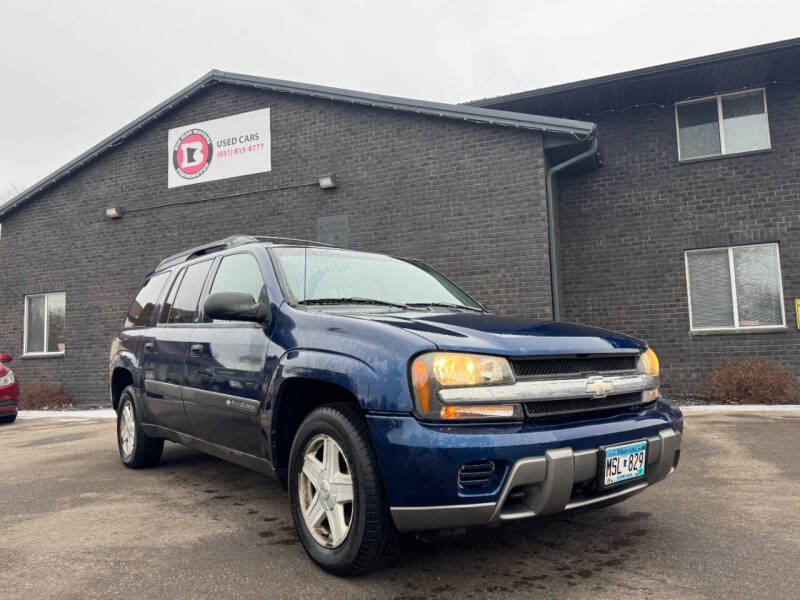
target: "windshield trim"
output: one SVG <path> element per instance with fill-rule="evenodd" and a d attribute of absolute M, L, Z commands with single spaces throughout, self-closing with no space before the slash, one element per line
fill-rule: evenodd
<path fill-rule="evenodd" d="M 291 290 L 279 259 L 274 251 L 283 248 L 299 248 L 332 251 L 340 251 L 382 256 L 409 263 L 441 278 L 456 289 L 472 302 L 483 312 L 488 312 L 485 306 L 480 303 L 445 275 L 418 259 L 407 258 L 383 253 L 330 246 L 332 247 L 307 246 L 302 244 L 265 245 L 272 264 L 277 276 L 278 282 L 286 302 L 296 308 L 307 308 L 312 305 L 302 304 L 300 300 L 295 297 Z M 473 308 L 465 305 L 466 309 Z"/>

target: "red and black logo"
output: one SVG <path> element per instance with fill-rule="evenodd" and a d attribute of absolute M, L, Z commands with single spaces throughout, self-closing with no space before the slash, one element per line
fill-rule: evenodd
<path fill-rule="evenodd" d="M 190 129 L 180 135 L 173 149 L 173 166 L 178 175 L 186 179 L 195 179 L 207 171 L 213 158 L 213 145 L 210 136 L 204 131 L 200 129 Z"/>

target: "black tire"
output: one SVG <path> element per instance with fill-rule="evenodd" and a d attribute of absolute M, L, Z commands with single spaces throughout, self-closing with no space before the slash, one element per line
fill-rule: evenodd
<path fill-rule="evenodd" d="M 8 415 L 0 417 L 0 423 L 5 424 L 9 424 L 13 423 L 16 419 L 17 418 L 17 414 L 12 414 L 14 415 Z"/>
<path fill-rule="evenodd" d="M 118 447 L 122 463 L 127 467 L 133 469 L 139 469 L 153 466 L 159 462 L 163 449 L 164 439 L 147 436 L 139 423 L 134 400 L 134 390 L 132 386 L 128 386 L 121 394 L 117 412 L 117 435 Z M 127 406 L 130 406 L 134 425 L 133 429 L 134 439 L 130 453 L 126 453 L 123 447 L 123 439 L 121 433 L 121 426 L 124 412 Z"/>
<path fill-rule="evenodd" d="M 347 576 L 360 575 L 379 568 L 396 555 L 401 536 L 395 527 L 388 510 L 376 457 L 363 416 L 357 408 L 345 403 L 335 403 L 318 408 L 308 415 L 299 428 L 293 441 L 289 464 L 289 491 L 292 514 L 299 537 L 308 555 L 318 566 L 336 575 Z M 326 548 L 316 540 L 307 527 L 300 505 L 298 480 L 303 463 L 304 451 L 311 440 L 321 434 L 331 436 L 341 448 L 349 464 L 354 487 L 352 512 L 350 529 L 345 540 L 337 548 Z"/>

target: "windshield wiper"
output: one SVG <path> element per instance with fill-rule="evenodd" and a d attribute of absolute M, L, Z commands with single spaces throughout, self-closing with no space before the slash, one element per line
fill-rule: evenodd
<path fill-rule="evenodd" d="M 408 306 L 412 307 L 421 306 L 419 307 L 433 306 L 451 308 L 461 309 L 478 312 L 486 312 L 485 309 L 460 304 L 443 302 L 417 302 L 413 303 L 409 303 Z"/>
<path fill-rule="evenodd" d="M 354 304 L 367 304 L 389 306 L 398 308 L 409 309 L 411 306 L 401 303 L 389 302 L 376 299 L 357 297 L 344 297 L 342 298 L 324 298 L 308 299 L 299 301 L 299 304 L 309 305 L 310 304 L 343 304 L 347 303 Z"/>

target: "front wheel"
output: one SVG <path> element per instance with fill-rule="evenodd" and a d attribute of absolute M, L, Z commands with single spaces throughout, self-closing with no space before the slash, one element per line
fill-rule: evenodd
<path fill-rule="evenodd" d="M 118 406 L 117 423 L 117 433 L 119 453 L 123 464 L 127 467 L 134 469 L 139 469 L 155 465 L 160 459 L 163 449 L 164 440 L 146 435 L 138 420 L 133 397 L 134 391 L 131 385 L 122 392 Z"/>
<path fill-rule="evenodd" d="M 388 512 L 376 459 L 367 428 L 359 411 L 348 404 L 338 403 L 321 407 L 309 414 L 300 426 L 292 444 L 289 469 L 289 489 L 292 514 L 302 544 L 313 561 L 327 571 L 340 575 L 357 575 L 379 568 L 393 556 L 398 545 L 399 535 Z"/>

